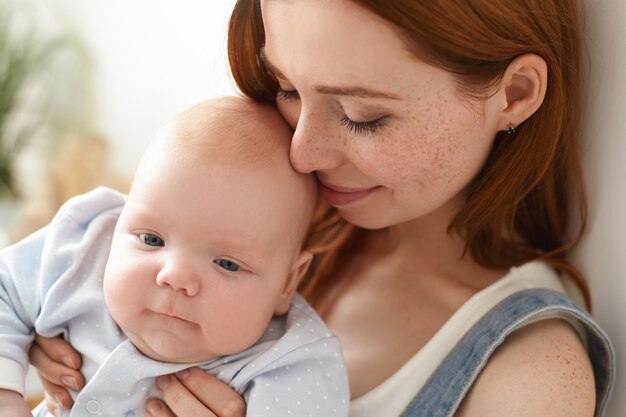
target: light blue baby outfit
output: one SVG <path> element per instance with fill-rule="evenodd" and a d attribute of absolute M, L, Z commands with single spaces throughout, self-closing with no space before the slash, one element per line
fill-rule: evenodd
<path fill-rule="evenodd" d="M 111 242 L 113 230 L 124 203 L 124 195 L 104 187 L 74 198 L 63 206 L 51 224 L 18 243 L 0 252 L 0 377 L 0 387 L 23 392 L 23 382 L 28 363 L 27 352 L 36 332 L 44 336 L 63 335 L 82 355 L 83 362 L 82 371 L 88 381 L 82 391 L 73 393 L 75 405 L 61 416 L 88 416 L 135 417 L 144 416 L 144 405 L 148 396 L 160 397 L 154 385 L 156 376 L 175 372 L 193 366 L 198 366 L 227 383 L 245 397 L 248 410 L 247 415 L 256 417 L 307 416 L 331 417 L 348 415 L 349 395 L 347 376 L 338 341 L 329 331 L 320 318 L 300 296 L 296 295 L 287 315 L 274 318 L 259 341 L 248 350 L 231 356 L 221 357 L 206 363 L 180 364 L 158 362 L 143 355 L 129 342 L 107 311 L 102 292 L 102 280 Z M 38 413 L 45 416 L 45 407 L 39 407 Z"/>

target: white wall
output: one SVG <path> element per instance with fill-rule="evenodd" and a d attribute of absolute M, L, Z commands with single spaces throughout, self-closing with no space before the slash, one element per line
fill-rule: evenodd
<path fill-rule="evenodd" d="M 130 177 L 143 150 L 154 133 L 165 121 L 184 108 L 205 98 L 235 92 L 228 74 L 225 52 L 226 24 L 233 0 L 175 0 L 129 1 L 124 0 L 90 1 L 61 0 L 92 53 L 95 64 L 97 108 L 96 126 L 113 144 L 115 167 L 122 173 Z M 585 0 L 588 14 L 588 35 L 591 52 L 592 65 L 589 118 L 585 131 L 584 160 L 589 183 L 590 211 L 589 233 L 575 256 L 589 279 L 593 292 L 594 314 L 614 341 L 618 354 L 618 382 L 607 417 L 621 417 L 626 415 L 626 330 L 621 323 L 626 316 L 626 172 L 626 18 L 626 0 Z"/>
<path fill-rule="evenodd" d="M 590 213 L 588 234 L 575 254 L 575 259 L 586 274 L 591 285 L 595 316 L 612 339 L 617 351 L 617 384 L 607 413 L 607 417 L 622 417 L 626 415 L 626 328 L 624 322 L 626 315 L 626 0 L 586 0 L 587 33 L 591 62 L 590 85 L 587 126 L 584 130 L 583 155 L 588 182 Z"/>
<path fill-rule="evenodd" d="M 131 176 L 142 152 L 158 128 L 180 111 L 206 98 L 234 93 L 234 88 L 229 75 L 225 49 L 227 22 L 234 0 L 175 0 L 128 1 L 124 0 L 91 1 L 60 0 L 77 31 L 84 40 L 94 63 L 96 110 L 96 127 L 112 144 L 114 167 L 124 175 Z"/>

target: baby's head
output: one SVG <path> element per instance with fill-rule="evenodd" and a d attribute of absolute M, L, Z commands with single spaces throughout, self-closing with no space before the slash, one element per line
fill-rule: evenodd
<path fill-rule="evenodd" d="M 222 98 L 202 103 L 184 112 L 161 130 L 142 158 L 124 208 L 117 224 L 104 280 L 105 299 L 113 317 L 135 345 L 145 354 L 158 360 L 178 362 L 198 362 L 244 350 L 256 342 L 273 316 L 286 313 L 299 280 L 308 268 L 312 256 L 301 247 L 313 214 L 317 196 L 315 178 L 295 172 L 289 163 L 289 147 L 292 132 L 275 109 L 240 98 Z"/>

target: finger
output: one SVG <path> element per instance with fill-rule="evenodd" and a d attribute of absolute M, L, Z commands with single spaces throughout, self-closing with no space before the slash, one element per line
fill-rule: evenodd
<path fill-rule="evenodd" d="M 45 396 L 47 404 L 49 410 L 51 403 L 56 409 L 60 406 L 66 409 L 70 409 L 73 405 L 73 400 L 71 396 L 66 388 L 60 385 L 55 384 L 51 382 L 45 378 L 40 374 L 40 379 L 45 392 Z M 56 413 L 51 411 L 52 414 L 57 415 L 58 411 Z"/>
<path fill-rule="evenodd" d="M 70 368 L 75 370 L 79 370 L 81 366 L 81 360 L 80 356 L 76 350 L 72 348 L 72 346 L 60 337 L 47 338 L 37 334 L 36 337 L 34 346 L 38 346 L 44 351 L 46 355 L 56 362 L 61 363 Z"/>
<path fill-rule="evenodd" d="M 165 375 L 157 378 L 157 386 L 167 405 L 174 414 L 174 415 L 188 417 L 226 417 L 214 414 L 211 410 L 190 392 L 177 378 L 170 375 Z M 162 414 L 166 416 L 169 414 Z M 156 414 L 160 417 L 161 415 Z"/>
<path fill-rule="evenodd" d="M 159 400 L 154 398 L 150 398 L 146 403 L 145 411 L 148 416 L 153 417 L 177 417 L 170 412 L 168 408 L 163 402 Z"/>
<path fill-rule="evenodd" d="M 39 375 L 42 380 L 42 384 L 46 380 L 50 383 L 59 386 L 63 386 L 77 391 L 83 388 L 85 382 L 83 376 L 80 372 L 57 361 L 51 357 L 44 351 L 40 345 L 33 345 L 29 352 L 29 358 L 31 363 L 37 368 Z"/>
<path fill-rule="evenodd" d="M 55 399 L 47 392 L 45 392 L 44 395 L 44 402 L 49 413 L 56 417 L 60 416 L 59 415 L 59 408 L 58 410 L 59 405 Z"/>
<path fill-rule="evenodd" d="M 176 376 L 191 393 L 204 404 L 208 407 L 219 417 L 244 417 L 246 413 L 246 405 L 242 397 L 232 388 L 215 377 L 205 372 L 198 368 L 191 368 L 177 373 Z"/>

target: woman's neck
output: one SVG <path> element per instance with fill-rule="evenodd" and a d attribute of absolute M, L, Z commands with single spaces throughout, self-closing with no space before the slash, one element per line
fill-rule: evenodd
<path fill-rule="evenodd" d="M 403 366 L 405 362 L 424 346 L 459 307 L 478 291 L 501 277 L 506 272 L 489 270 L 477 264 L 468 253 L 464 253 L 464 241 L 456 234 L 447 230 L 453 214 L 438 213 L 387 229 L 368 232 L 365 245 L 342 264 L 338 273 L 332 275 L 333 284 L 315 307 L 325 320 L 332 331 L 340 338 L 350 376 L 353 396 L 359 396 L 375 387 Z"/>
<path fill-rule="evenodd" d="M 490 270 L 476 263 L 465 247 L 465 241 L 454 231 L 447 230 L 460 206 L 452 202 L 433 213 L 386 229 L 367 231 L 358 240 L 359 248 L 338 263 L 339 267 L 332 271 L 332 285 L 328 286 L 314 303 L 316 308 L 323 315 L 330 313 L 338 299 L 357 287 L 370 286 L 376 290 L 393 291 L 405 289 L 409 286 L 420 288 L 420 292 L 437 291 L 437 287 L 448 288 L 452 286 L 460 290 L 450 292 L 461 296 L 452 296 L 451 305 L 456 305 L 458 302 L 492 283 L 506 272 Z"/>
<path fill-rule="evenodd" d="M 403 259 L 412 266 L 414 271 L 433 272 L 443 267 L 456 263 L 464 257 L 465 241 L 454 231 L 450 231 L 449 226 L 458 211 L 457 204 L 450 203 L 436 211 L 416 219 L 390 227 L 375 237 L 377 244 L 371 248 L 376 248 L 387 254 L 393 254 Z M 373 252 L 371 255 L 376 256 Z"/>

